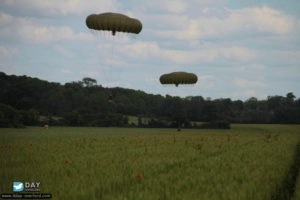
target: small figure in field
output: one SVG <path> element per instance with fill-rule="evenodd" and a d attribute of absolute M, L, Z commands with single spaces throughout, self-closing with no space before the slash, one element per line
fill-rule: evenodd
<path fill-rule="evenodd" d="M 48 129 L 49 126 L 47 125 L 49 124 L 45 124 L 44 127 L 46 129 Z"/>
<path fill-rule="evenodd" d="M 112 103 L 113 99 L 113 97 L 111 93 L 109 96 L 109 103 Z"/>

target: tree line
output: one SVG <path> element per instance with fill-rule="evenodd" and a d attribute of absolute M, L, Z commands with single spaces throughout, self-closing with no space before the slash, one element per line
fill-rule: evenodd
<path fill-rule="evenodd" d="M 191 96 L 183 98 L 166 95 L 167 96 L 148 94 L 142 91 L 122 88 L 118 87 L 114 88 L 106 88 L 98 85 L 96 80 L 88 77 L 84 78 L 80 81 L 75 81 L 64 84 L 50 82 L 25 76 L 7 75 L 0 71 L 0 127 L 6 127 L 28 125 L 39 125 L 46 123 L 53 125 L 90 126 L 129 126 L 134 124 L 129 123 L 128 116 L 135 116 L 151 119 L 147 124 L 139 123 L 139 126 L 160 127 L 177 126 L 179 123 L 186 127 L 197 127 L 196 122 L 210 122 L 218 126 L 222 126 L 222 122 L 241 123 L 280 123 L 295 124 L 300 123 L 300 98 L 297 99 L 292 92 L 287 93 L 286 96 L 269 96 L 264 100 L 259 100 L 253 96 L 245 101 L 237 100 L 232 100 L 229 98 L 212 99 L 199 96 Z M 112 96 L 112 102 L 108 101 L 110 96 Z"/>

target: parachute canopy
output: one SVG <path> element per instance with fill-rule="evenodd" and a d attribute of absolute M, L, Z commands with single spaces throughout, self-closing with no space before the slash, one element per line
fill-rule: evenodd
<path fill-rule="evenodd" d="M 116 32 L 125 32 L 137 34 L 142 30 L 142 23 L 137 19 L 128 17 L 128 16 L 122 14 L 116 13 L 104 13 L 100 14 L 93 14 L 89 15 L 86 19 L 86 24 L 88 28 L 101 31 L 112 31 L 112 35 L 115 35 Z"/>
<path fill-rule="evenodd" d="M 172 72 L 174 73 L 165 74 L 161 75 L 160 80 L 161 84 L 175 84 L 176 86 L 176 87 L 180 84 L 194 84 L 196 83 L 198 79 L 196 75 L 192 73 L 182 72 Z"/>

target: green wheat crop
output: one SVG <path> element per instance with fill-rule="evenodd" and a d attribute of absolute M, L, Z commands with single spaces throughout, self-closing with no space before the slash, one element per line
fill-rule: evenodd
<path fill-rule="evenodd" d="M 240 199 L 259 200 L 271 199 L 272 196 L 281 185 L 293 161 L 296 146 L 300 139 L 300 126 L 294 125 L 233 125 L 231 130 L 185 130 L 178 132 L 173 129 L 105 128 L 73 127 L 52 127 L 45 129 L 38 127 L 31 127 L 23 129 L 0 129 L 0 193 L 12 193 L 12 182 L 41 182 L 41 193 L 51 193 L 54 199 L 144 199 L 188 199 L 214 200 L 226 199 L 231 200 Z M 299 180 L 297 185 L 299 189 Z"/>

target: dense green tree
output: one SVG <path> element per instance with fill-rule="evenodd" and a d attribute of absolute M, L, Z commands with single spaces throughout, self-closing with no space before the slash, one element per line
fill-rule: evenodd
<path fill-rule="evenodd" d="M 39 112 L 36 110 L 32 108 L 27 111 L 23 110 L 20 112 L 21 116 L 21 120 L 23 124 L 28 126 L 39 125 Z"/>
<path fill-rule="evenodd" d="M 72 110 L 74 111 L 69 112 L 64 115 L 64 119 L 66 120 L 67 125 L 74 126 L 78 126 L 82 125 L 82 117 L 76 110 Z"/>
<path fill-rule="evenodd" d="M 300 123 L 300 98 L 297 99 L 292 92 L 287 93 L 286 96 L 269 96 L 264 100 L 259 100 L 254 97 L 250 98 L 245 101 L 237 100 L 233 101 L 228 98 L 213 99 L 199 96 L 191 96 L 183 98 L 167 95 L 165 96 L 148 94 L 142 91 L 122 88 L 118 87 L 114 88 L 105 88 L 97 84 L 97 80 L 87 77 L 84 78 L 80 81 L 74 81 L 62 85 L 58 83 L 53 83 L 25 76 L 6 75 L 5 73 L 0 72 L 0 117 L 1 126 L 35 125 L 45 123 L 42 119 L 52 119 L 53 124 L 65 124 L 75 126 L 84 125 L 88 126 L 92 125 L 103 126 L 127 126 L 126 120 L 126 116 L 130 115 L 135 116 L 142 116 L 152 120 L 150 125 L 157 126 L 169 126 L 171 122 L 176 123 L 173 116 L 185 116 L 185 122 L 179 122 L 185 126 L 189 126 L 189 121 L 198 121 L 207 122 L 220 121 L 224 120 L 236 123 Z M 111 93 L 113 97 L 113 101 L 109 103 L 109 96 Z M 144 122 L 143 126 L 149 126 L 149 122 Z"/>
<path fill-rule="evenodd" d="M 23 125 L 22 121 L 21 120 L 21 115 L 19 111 L 11 106 L 3 104 L 0 103 L 0 127 L 22 127 Z"/>
<path fill-rule="evenodd" d="M 288 92 L 290 93 L 287 93 L 286 97 L 286 101 L 291 104 L 292 103 L 293 103 L 295 98 L 296 98 L 292 92 Z"/>
<path fill-rule="evenodd" d="M 82 83 L 84 87 L 89 87 L 87 88 L 92 87 L 97 85 L 97 81 L 94 79 L 87 77 L 86 77 L 82 79 Z"/>
<path fill-rule="evenodd" d="M 181 112 L 179 112 L 175 113 L 173 116 L 172 114 L 172 118 L 171 118 L 175 127 L 177 127 L 180 132 L 182 125 L 185 125 L 185 127 L 189 126 L 189 122 L 185 114 Z"/>

